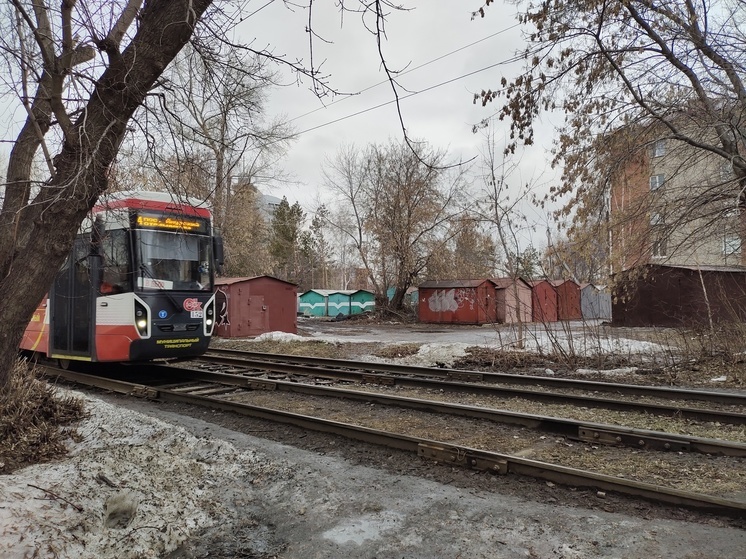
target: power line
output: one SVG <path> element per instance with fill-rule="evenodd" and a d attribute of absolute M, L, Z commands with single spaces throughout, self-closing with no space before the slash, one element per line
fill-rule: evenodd
<path fill-rule="evenodd" d="M 268 0 L 265 4 L 258 8 L 253 12 L 252 12 L 246 16 L 241 18 L 241 21 L 247 20 L 273 3 L 274 3 L 275 0 Z"/>
<path fill-rule="evenodd" d="M 496 32 L 488 36 L 461 47 L 403 72 L 397 74 L 397 77 L 403 76 L 446 58 L 452 55 L 490 39 L 496 36 L 501 35 L 521 25 L 517 23 L 513 25 Z M 388 83 L 388 80 L 382 80 L 382 81 L 363 89 L 358 92 L 345 97 L 318 108 L 312 110 L 296 117 L 292 118 L 289 122 L 295 121 L 310 115 L 318 111 L 323 110 L 333 105 L 346 100 L 353 96 L 361 95 L 363 93 L 381 85 Z"/>
<path fill-rule="evenodd" d="M 443 86 L 477 74 L 496 67 L 514 62 L 521 59 L 521 56 L 516 56 L 511 58 L 482 68 L 445 81 L 415 92 L 410 93 L 399 98 L 390 100 L 385 102 L 339 118 L 304 130 L 294 135 L 298 136 L 354 117 L 391 104 L 396 103 L 420 94 L 425 93 Z"/>

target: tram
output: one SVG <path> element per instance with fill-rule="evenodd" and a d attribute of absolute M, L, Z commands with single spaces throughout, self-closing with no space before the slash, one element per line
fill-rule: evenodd
<path fill-rule="evenodd" d="M 145 361 L 162 358 L 184 358 L 200 355 L 207 350 L 215 321 L 214 277 L 216 266 L 222 265 L 223 253 L 222 238 L 213 234 L 210 210 L 195 199 L 177 203 L 170 194 L 153 192 L 121 192 L 102 198 L 81 226 L 72 250 L 56 276 L 47 295 L 36 309 L 21 341 L 21 350 L 36 353 L 69 365 L 70 361 L 113 362 Z"/>

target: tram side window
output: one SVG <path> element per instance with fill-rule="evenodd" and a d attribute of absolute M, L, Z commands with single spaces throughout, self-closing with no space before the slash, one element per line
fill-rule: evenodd
<path fill-rule="evenodd" d="M 129 262 L 130 262 L 129 253 L 127 231 L 121 230 L 108 230 L 102 242 L 103 268 L 103 275 L 101 285 L 101 293 L 106 294 L 126 292 L 131 290 L 131 278 Z"/>

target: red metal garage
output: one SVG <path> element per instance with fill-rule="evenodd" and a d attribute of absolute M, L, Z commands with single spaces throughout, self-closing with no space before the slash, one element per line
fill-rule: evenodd
<path fill-rule="evenodd" d="M 497 322 L 496 311 L 495 283 L 488 279 L 476 279 L 472 280 L 459 280 L 427 281 L 421 284 L 418 289 L 419 309 L 419 318 L 421 322 L 430 323 L 481 324 Z"/>
<path fill-rule="evenodd" d="M 529 282 L 532 288 L 532 318 L 534 322 L 544 323 L 549 322 L 556 322 L 558 318 L 557 291 L 550 281 L 546 280 L 534 280 Z"/>
<path fill-rule="evenodd" d="M 554 286 L 557 291 L 557 317 L 559 321 L 570 320 L 582 320 L 580 289 L 580 285 L 571 279 L 566 280 L 550 280 L 550 283 Z"/>
<path fill-rule="evenodd" d="M 218 313 L 215 334 L 222 337 L 251 337 L 274 331 L 297 333 L 297 285 L 267 275 L 254 277 L 216 278 L 216 306 Z"/>
<path fill-rule="evenodd" d="M 746 322 L 746 268 L 738 266 L 681 266 L 649 264 L 638 268 L 630 269 L 615 275 L 612 317 L 615 326 L 641 326 L 686 327 L 707 325 L 720 322 Z"/>

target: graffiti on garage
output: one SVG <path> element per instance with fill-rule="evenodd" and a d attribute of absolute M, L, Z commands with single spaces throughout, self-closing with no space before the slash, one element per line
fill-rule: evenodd
<path fill-rule="evenodd" d="M 219 287 L 216 292 L 216 307 L 218 310 L 218 316 L 217 318 L 216 327 L 225 326 L 230 326 L 230 321 L 228 315 L 228 307 L 227 300 L 228 296 L 223 287 Z"/>
<path fill-rule="evenodd" d="M 468 304 L 472 311 L 476 302 L 476 293 L 474 289 L 452 288 L 454 289 L 439 289 L 434 291 L 432 295 L 428 298 L 428 306 L 431 312 L 454 312 Z"/>

